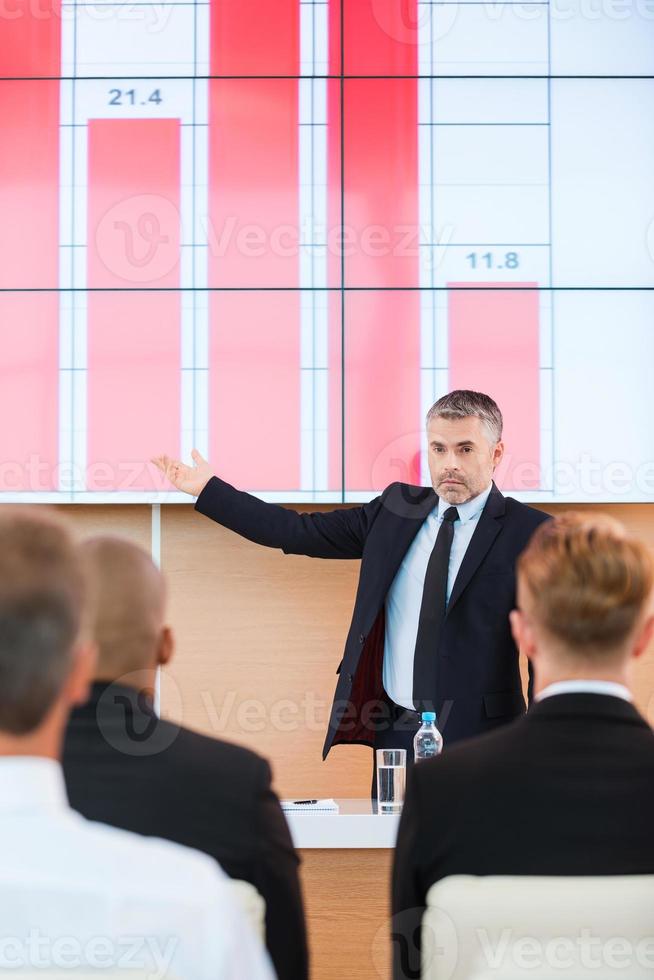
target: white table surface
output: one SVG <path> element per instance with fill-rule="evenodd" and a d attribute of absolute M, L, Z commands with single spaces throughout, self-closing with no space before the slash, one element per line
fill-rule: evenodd
<path fill-rule="evenodd" d="M 377 813 L 376 803 L 368 799 L 341 799 L 334 800 L 339 806 L 339 813 L 325 811 L 297 810 L 284 810 L 295 847 L 299 849 L 360 848 L 394 848 L 399 821 L 399 813 Z"/>

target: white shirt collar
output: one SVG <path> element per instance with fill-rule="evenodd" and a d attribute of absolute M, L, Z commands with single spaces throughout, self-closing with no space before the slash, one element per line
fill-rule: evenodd
<path fill-rule="evenodd" d="M 62 769 L 59 762 L 45 757 L 27 756 L 2 756 L 0 760 L 0 812 L 19 811 L 36 811 L 40 812 L 68 809 L 68 802 Z"/>
<path fill-rule="evenodd" d="M 632 703 L 633 699 L 628 688 L 619 683 L 600 680 L 582 679 L 553 682 L 533 697 L 536 702 L 551 696 L 569 693 L 591 693 L 607 695 L 621 698 Z"/>
<path fill-rule="evenodd" d="M 461 504 L 451 504 L 447 501 L 439 497 L 438 508 L 438 518 L 441 519 L 445 511 L 451 506 L 455 506 L 458 512 L 459 517 L 459 521 L 464 522 L 468 521 L 478 516 L 484 508 L 492 488 L 492 481 L 487 488 L 476 496 Z"/>

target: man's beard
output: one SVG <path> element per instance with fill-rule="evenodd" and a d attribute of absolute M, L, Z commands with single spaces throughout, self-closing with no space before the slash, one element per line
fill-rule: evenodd
<path fill-rule="evenodd" d="M 467 483 L 462 480 L 457 480 L 455 484 L 447 485 L 443 482 L 447 479 L 456 479 L 452 477 L 442 477 L 438 484 L 438 494 L 442 496 L 449 501 L 453 497 L 455 502 L 463 502 L 471 496 L 471 491 Z"/>

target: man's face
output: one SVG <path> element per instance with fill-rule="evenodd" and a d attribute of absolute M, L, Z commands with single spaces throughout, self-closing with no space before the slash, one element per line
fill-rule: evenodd
<path fill-rule="evenodd" d="M 491 482 L 493 472 L 503 456 L 503 442 L 490 443 L 488 429 L 482 420 L 474 416 L 451 421 L 440 418 L 432 419 L 427 428 L 429 466 L 432 485 L 438 496 L 453 505 L 461 504 L 481 493 Z"/>

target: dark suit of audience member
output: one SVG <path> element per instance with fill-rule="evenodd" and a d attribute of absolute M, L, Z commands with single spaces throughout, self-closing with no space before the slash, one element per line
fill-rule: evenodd
<path fill-rule="evenodd" d="M 96 679 L 88 703 L 72 712 L 66 735 L 62 760 L 70 804 L 89 819 L 187 845 L 212 856 L 230 877 L 253 883 L 266 902 L 266 944 L 280 980 L 307 980 L 308 955 L 297 857 L 278 798 L 272 788 L 269 762 L 248 749 L 194 732 L 157 716 L 152 701 L 157 666 L 167 665 L 175 652 L 172 630 L 165 623 L 165 582 L 148 554 L 129 541 L 101 536 L 82 543 L 89 572 L 96 578 L 98 599 L 93 631 L 99 654 Z"/>
<path fill-rule="evenodd" d="M 150 700 L 127 686 L 95 683 L 89 703 L 73 711 L 67 732 L 63 760 L 66 783 L 71 806 L 88 818 L 150 836 L 157 836 L 193 847 L 214 857 L 230 877 L 251 882 L 266 900 L 266 942 L 280 980 L 301 980 L 307 976 L 307 954 L 302 901 L 298 880 L 298 861 L 278 799 L 271 787 L 271 772 L 267 761 L 247 749 L 179 727 L 155 716 Z"/>

